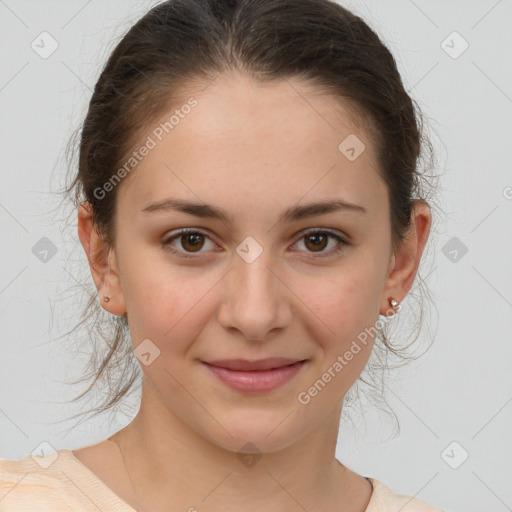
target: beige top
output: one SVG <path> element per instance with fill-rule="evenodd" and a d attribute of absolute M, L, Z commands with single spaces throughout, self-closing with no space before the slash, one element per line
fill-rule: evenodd
<path fill-rule="evenodd" d="M 126 503 L 118 496 L 68 449 L 63 449 L 35 458 L 30 455 L 19 461 L 0 458 L 0 512 L 136 512 L 133 508 Z M 430 506 L 422 501 L 412 497 L 393 493 L 387 486 L 375 479 L 369 478 L 374 487 L 366 512 L 444 512 L 439 509 Z"/>

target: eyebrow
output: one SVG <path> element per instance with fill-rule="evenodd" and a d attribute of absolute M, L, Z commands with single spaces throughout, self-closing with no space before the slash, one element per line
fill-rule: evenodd
<path fill-rule="evenodd" d="M 279 218 L 279 223 L 297 221 L 306 218 L 341 211 L 363 214 L 367 213 L 366 207 L 340 200 L 330 200 L 328 201 L 311 203 L 294 206 L 284 211 Z M 217 219 L 227 223 L 230 222 L 227 214 L 222 210 L 212 205 L 197 203 L 185 200 L 170 198 L 151 204 L 142 209 L 142 213 L 148 213 L 176 211 L 196 216 L 196 217 Z"/>

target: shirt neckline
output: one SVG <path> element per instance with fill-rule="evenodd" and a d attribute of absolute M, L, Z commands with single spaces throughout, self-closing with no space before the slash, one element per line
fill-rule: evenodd
<path fill-rule="evenodd" d="M 68 449 L 60 449 L 59 454 L 73 463 L 72 470 L 77 477 L 80 477 L 80 488 L 91 500 L 94 504 L 104 510 L 116 510 L 116 512 L 137 512 L 137 510 L 127 503 L 97 475 L 87 466 L 74 455 L 72 450 Z"/>
<path fill-rule="evenodd" d="M 86 479 L 87 491 L 94 496 L 93 504 L 108 507 L 117 507 L 117 512 L 139 512 L 127 503 L 117 494 L 97 475 L 87 466 L 74 455 L 72 450 L 68 449 L 62 449 L 58 452 L 73 461 L 74 467 L 81 473 L 81 477 Z M 373 512 L 375 504 L 376 494 L 376 488 L 379 482 L 370 477 L 364 476 L 364 478 L 370 482 L 372 489 L 370 500 L 364 512 Z M 101 493 L 98 492 L 98 484 L 103 488 Z M 82 490 L 85 491 L 82 484 Z"/>

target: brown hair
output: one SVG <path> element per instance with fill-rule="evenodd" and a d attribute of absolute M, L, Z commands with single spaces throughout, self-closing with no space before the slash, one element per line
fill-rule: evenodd
<path fill-rule="evenodd" d="M 432 168 L 433 156 L 432 144 L 424 134 L 422 118 L 418 105 L 406 92 L 392 54 L 365 21 L 331 0 L 168 0 L 154 7 L 129 29 L 110 55 L 95 86 L 81 130 L 79 145 L 78 171 L 65 190 L 66 195 L 74 191 L 73 201 L 75 210 L 84 199 L 91 203 L 94 225 L 110 247 L 115 243 L 114 215 L 117 187 L 99 200 L 93 192 L 109 181 L 131 152 L 147 126 L 169 109 L 171 104 L 183 96 L 187 83 L 212 81 L 220 73 L 231 71 L 243 72 L 256 81 L 270 81 L 294 77 L 316 86 L 319 90 L 336 95 L 350 107 L 355 119 L 366 128 L 377 150 L 380 172 L 388 187 L 393 248 L 397 247 L 410 228 L 412 206 L 415 200 L 427 200 L 435 188 L 432 175 L 428 176 L 425 171 Z M 90 410 L 98 413 L 120 404 L 142 372 L 133 354 L 126 315 L 114 318 L 99 306 L 97 292 L 94 287 L 80 326 L 89 322 L 87 344 L 96 343 L 90 362 L 92 382 L 75 400 L 85 396 L 102 378 L 108 381 L 108 393 L 99 406 Z M 376 341 L 372 358 L 367 366 L 368 378 L 360 376 L 359 380 L 373 388 L 378 388 L 375 370 L 389 369 L 388 356 L 393 353 L 401 362 L 412 358 L 405 352 L 416 338 L 404 347 L 391 343 L 387 332 L 392 324 L 386 324 Z M 347 403 L 354 399 L 355 385 L 346 398 Z M 111 378 L 112 370 L 118 373 L 116 380 Z M 418 312 L 423 315 L 423 300 Z M 424 284 L 420 277 L 420 291 Z"/>

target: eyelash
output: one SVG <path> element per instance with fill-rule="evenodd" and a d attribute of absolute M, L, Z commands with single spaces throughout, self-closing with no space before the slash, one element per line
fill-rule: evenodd
<path fill-rule="evenodd" d="M 351 244 L 347 239 L 329 230 L 316 228 L 305 231 L 302 236 L 294 243 L 297 243 L 312 234 L 324 234 L 335 239 L 340 243 L 337 247 L 326 252 L 315 253 L 312 251 L 305 251 L 315 255 L 314 258 L 331 256 L 338 253 Z M 198 258 L 193 254 L 201 254 L 199 253 L 189 253 L 177 250 L 170 245 L 174 240 L 185 234 L 199 234 L 209 238 L 207 234 L 192 228 L 184 228 L 170 237 L 162 241 L 162 246 L 168 250 L 173 254 L 177 254 L 180 257 L 189 259 Z"/>

